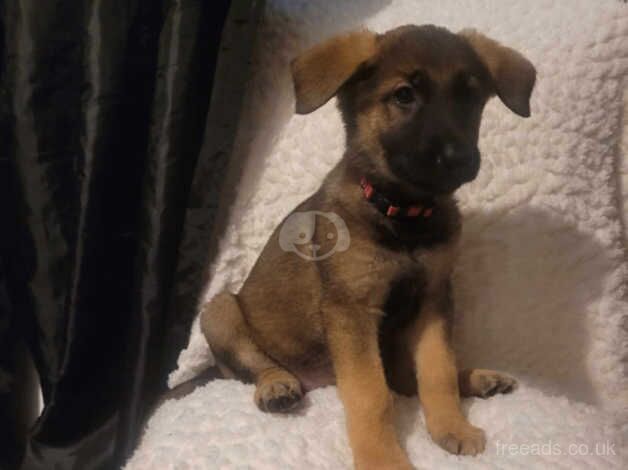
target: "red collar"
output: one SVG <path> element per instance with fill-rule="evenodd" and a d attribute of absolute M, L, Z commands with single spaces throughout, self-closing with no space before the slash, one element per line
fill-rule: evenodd
<path fill-rule="evenodd" d="M 383 214 L 389 217 L 394 217 L 398 218 L 403 217 L 418 217 L 420 216 L 428 218 L 432 215 L 434 209 L 433 204 L 419 204 L 403 207 L 394 204 L 382 194 L 376 191 L 366 177 L 362 177 L 360 184 L 364 197 L 370 202 Z"/>

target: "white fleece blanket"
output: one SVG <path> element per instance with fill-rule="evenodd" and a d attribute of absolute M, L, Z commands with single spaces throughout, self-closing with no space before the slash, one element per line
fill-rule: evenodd
<path fill-rule="evenodd" d="M 401 437 L 414 463 L 421 468 L 627 468 L 626 454 L 620 455 L 628 434 L 628 276 L 622 220 L 628 220 L 628 169 L 624 95 L 628 82 L 628 5 L 614 0 L 500 0 L 381 1 L 270 0 L 262 27 L 235 152 L 256 149 L 247 158 L 247 165 L 212 274 L 206 298 L 225 288 L 237 292 L 275 226 L 300 202 L 316 190 L 324 175 L 342 155 L 343 135 L 339 116 L 333 101 L 309 116 L 292 116 L 293 98 L 287 63 L 299 50 L 332 34 L 361 25 L 380 32 L 405 23 L 435 23 L 455 31 L 470 26 L 524 53 L 537 67 L 538 75 L 532 102 L 532 117 L 523 121 L 494 98 L 485 110 L 480 139 L 483 162 L 478 179 L 458 192 L 465 219 L 460 260 L 454 278 L 457 313 L 455 336 L 461 365 L 501 369 L 517 377 L 524 385 L 512 395 L 466 402 L 471 422 L 487 430 L 487 453 L 474 459 L 449 456 L 428 441 L 415 400 L 399 400 Z M 252 403 L 253 388 L 231 381 L 215 381 L 179 401 L 167 402 L 150 420 L 144 440 L 126 468 L 347 468 L 351 461 L 343 426 L 342 411 L 333 388 L 310 392 L 306 409 L 297 416 L 275 417 L 257 412 Z M 170 377 L 171 387 L 189 379 L 213 363 L 213 358 L 195 322 L 188 347 L 180 356 L 178 369 Z M 500 450 L 498 443 L 515 446 Z"/>

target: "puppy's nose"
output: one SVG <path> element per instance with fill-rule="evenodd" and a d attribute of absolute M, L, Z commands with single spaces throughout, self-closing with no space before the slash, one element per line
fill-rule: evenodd
<path fill-rule="evenodd" d="M 466 164 L 468 159 L 466 153 L 453 143 L 447 143 L 443 145 L 443 146 L 439 155 L 439 158 L 444 165 L 448 168 L 453 168 L 461 166 Z"/>

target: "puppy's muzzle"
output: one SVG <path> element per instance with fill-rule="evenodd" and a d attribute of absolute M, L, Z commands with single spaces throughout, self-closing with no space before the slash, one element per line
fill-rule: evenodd
<path fill-rule="evenodd" d="M 472 145 L 468 145 L 454 138 L 446 136 L 438 136 L 429 140 L 429 144 L 423 157 L 429 161 L 434 169 L 434 175 L 441 186 L 454 188 L 472 180 L 476 177 L 480 166 L 480 153 L 476 146 Z"/>
<path fill-rule="evenodd" d="M 480 162 L 480 155 L 478 149 L 474 147 L 470 148 L 453 142 L 447 142 L 434 154 L 435 162 L 440 171 L 444 173 L 458 183 L 464 183 L 472 180 L 476 177 L 479 170 Z"/>

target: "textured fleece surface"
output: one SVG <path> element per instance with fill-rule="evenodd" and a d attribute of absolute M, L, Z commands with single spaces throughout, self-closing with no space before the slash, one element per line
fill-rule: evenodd
<path fill-rule="evenodd" d="M 622 123 L 623 128 L 620 139 L 619 156 L 619 161 L 617 166 L 619 169 L 619 186 L 620 204 L 622 209 L 622 221 L 624 236 L 625 246 L 628 247 L 628 86 L 626 86 L 624 92 L 623 116 Z"/>
<path fill-rule="evenodd" d="M 179 401 L 172 400 L 165 403 L 152 418 L 143 441 L 125 470 L 175 469 L 180 470 L 216 469 L 287 470 L 322 469 L 339 470 L 351 468 L 352 458 L 344 428 L 345 423 L 342 408 L 333 388 L 318 389 L 308 394 L 305 406 L 298 414 L 277 416 L 259 412 L 251 400 L 254 386 L 218 379 Z M 549 397 L 534 389 L 520 387 L 514 394 L 498 396 L 488 400 L 476 399 L 465 400 L 464 409 L 472 423 L 485 429 L 488 441 L 485 453 L 476 457 L 454 456 L 436 446 L 429 438 L 417 400 L 398 396 L 395 405 L 395 420 L 401 444 L 417 468 L 434 470 L 483 469 L 626 469 L 628 429 L 611 424 L 612 417 L 588 405 L 571 402 L 563 397 Z"/>
<path fill-rule="evenodd" d="M 524 53 L 538 67 L 537 85 L 532 98 L 532 118 L 517 118 L 496 97 L 486 106 L 479 143 L 484 161 L 478 178 L 457 193 L 464 219 L 461 253 L 453 280 L 457 310 L 455 338 L 461 365 L 504 369 L 527 385 L 510 396 L 470 404 L 471 421 L 487 429 L 489 440 L 487 454 L 474 460 L 448 457 L 430 443 L 421 425 L 406 426 L 407 448 L 417 466 L 428 468 L 470 466 L 544 468 L 601 468 L 620 461 L 611 457 L 501 456 L 492 450 L 497 439 L 508 443 L 585 442 L 591 445 L 607 438 L 621 441 L 610 422 L 625 423 L 628 411 L 628 334 L 628 276 L 622 218 L 626 219 L 628 172 L 624 95 L 628 81 L 628 5 L 613 0 L 531 1 L 504 0 L 376 1 L 270 0 L 262 27 L 236 150 L 247 154 L 247 165 L 216 262 L 210 267 L 212 275 L 205 299 L 225 288 L 237 292 L 274 228 L 301 201 L 316 190 L 326 172 L 340 159 L 343 149 L 342 125 L 333 101 L 309 116 L 292 116 L 294 103 L 287 65 L 290 58 L 305 47 L 332 34 L 364 24 L 378 33 L 405 23 L 436 23 L 455 31 L 470 26 Z M 350 460 L 342 425 L 342 413 L 333 388 L 313 392 L 305 415 L 280 418 L 266 417 L 252 408 L 252 389 L 232 381 L 212 383 L 181 401 L 166 403 L 150 422 L 144 441 L 128 468 L 152 468 L 146 463 L 161 456 L 175 468 L 344 468 Z M 214 362 L 196 322 L 187 348 L 180 354 L 179 367 L 170 377 L 171 387 L 192 377 Z M 405 400 L 402 407 L 415 422 L 418 410 Z"/>

